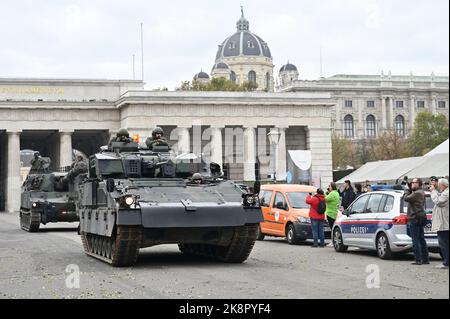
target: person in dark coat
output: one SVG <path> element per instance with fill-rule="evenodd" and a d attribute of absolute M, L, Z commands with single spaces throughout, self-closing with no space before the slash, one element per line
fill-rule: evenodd
<path fill-rule="evenodd" d="M 347 181 L 346 179 L 343 192 L 341 193 L 342 201 L 341 199 L 341 204 L 344 210 L 348 208 L 350 205 L 355 199 L 356 198 L 355 193 L 352 186 L 351 187 L 351 183 L 348 179 Z"/>
<path fill-rule="evenodd" d="M 413 265 L 429 264 L 429 258 L 428 249 L 424 234 L 424 227 L 427 222 L 427 217 L 425 211 L 425 194 L 422 188 L 423 184 L 421 180 L 417 178 L 414 178 L 411 184 L 406 186 L 405 192 L 403 197 L 404 201 L 408 203 L 407 215 L 409 230 L 413 245 L 413 250 L 415 258 Z"/>

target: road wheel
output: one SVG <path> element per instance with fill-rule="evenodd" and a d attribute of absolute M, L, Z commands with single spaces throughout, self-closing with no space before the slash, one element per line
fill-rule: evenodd
<path fill-rule="evenodd" d="M 382 259 L 391 259 L 393 258 L 393 254 L 390 247 L 389 241 L 385 233 L 380 233 L 377 237 L 376 245 L 377 251 L 378 256 Z"/>
<path fill-rule="evenodd" d="M 336 227 L 333 232 L 332 239 L 333 245 L 336 252 L 345 252 L 348 250 L 348 246 L 344 245 L 343 241 L 343 237 L 341 232 L 339 228 L 337 227 Z"/>
<path fill-rule="evenodd" d="M 258 224 L 257 234 L 257 238 L 255 238 L 259 241 L 260 241 L 264 240 L 265 236 L 265 235 L 262 233 L 261 228 Z"/>
<path fill-rule="evenodd" d="M 293 224 L 289 224 L 286 229 L 286 237 L 287 241 L 290 245 L 294 245 L 299 243 L 300 242 L 297 238 L 297 236 L 294 225 Z"/>

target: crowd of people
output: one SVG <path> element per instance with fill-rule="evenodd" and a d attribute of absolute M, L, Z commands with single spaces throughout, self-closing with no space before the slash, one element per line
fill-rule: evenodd
<path fill-rule="evenodd" d="M 444 262 L 436 267 L 439 268 L 448 269 L 449 233 L 449 182 L 448 178 L 439 178 L 432 176 L 429 184 L 424 184 L 420 178 L 414 178 L 411 183 L 406 182 L 400 189 L 405 189 L 403 197 L 404 201 L 408 203 L 407 214 L 408 226 L 413 246 L 413 251 L 415 258 L 414 265 L 418 265 L 429 264 L 429 260 L 428 249 L 424 233 L 424 228 L 428 222 L 425 206 L 426 197 L 425 190 L 430 191 L 430 196 L 434 204 L 432 215 L 432 231 L 437 233 L 440 249 Z M 325 246 L 324 224 L 326 219 L 331 229 L 332 229 L 336 219 L 340 210 L 346 210 L 352 203 L 357 198 L 363 194 L 373 191 L 368 180 L 364 186 L 360 183 L 356 183 L 353 189 L 351 181 L 346 180 L 341 191 L 334 182 L 330 183 L 326 192 L 319 188 L 315 194 L 309 194 L 306 199 L 306 203 L 310 205 L 309 218 L 310 216 L 313 238 L 313 248 Z"/>

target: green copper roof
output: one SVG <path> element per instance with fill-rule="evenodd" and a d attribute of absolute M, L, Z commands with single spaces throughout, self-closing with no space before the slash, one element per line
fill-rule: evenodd
<path fill-rule="evenodd" d="M 381 75 L 358 75 L 342 74 L 338 74 L 333 76 L 325 78 L 324 80 L 337 81 L 335 80 L 348 81 L 381 81 Z M 413 82 L 431 82 L 431 76 L 424 76 L 394 75 L 384 75 L 383 78 L 384 81 L 405 81 L 409 82 L 412 79 Z M 434 76 L 434 82 L 449 82 L 449 76 Z"/>

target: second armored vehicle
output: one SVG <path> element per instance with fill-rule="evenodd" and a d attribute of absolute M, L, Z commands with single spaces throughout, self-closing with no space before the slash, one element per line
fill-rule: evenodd
<path fill-rule="evenodd" d="M 85 252 L 91 256 L 116 266 L 131 266 L 136 263 L 140 248 L 169 243 L 178 244 L 182 253 L 200 255 L 230 263 L 241 263 L 247 259 L 255 243 L 258 225 L 263 220 L 258 201 L 252 194 L 245 194 L 234 182 L 220 180 L 220 166 L 213 164 L 211 177 L 191 178 L 193 164 L 179 161 L 169 151 L 169 147 L 159 146 L 148 149 L 141 149 L 136 142 L 112 142 L 108 149 L 90 157 L 88 178 L 80 183 L 78 205 L 77 209 L 80 219 L 80 232 Z"/>
<path fill-rule="evenodd" d="M 51 160 L 45 157 L 35 156 L 35 160 L 29 174 L 23 184 L 21 191 L 20 224 L 22 229 L 31 232 L 35 232 L 39 230 L 40 224 L 44 224 L 58 222 L 77 222 L 79 219 L 76 210 L 76 194 L 72 183 L 74 176 L 86 172 L 86 165 L 80 162 L 76 162 L 68 172 L 51 171 L 50 166 Z"/>

